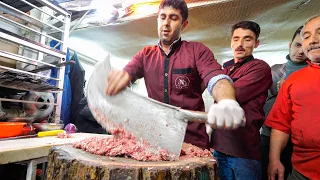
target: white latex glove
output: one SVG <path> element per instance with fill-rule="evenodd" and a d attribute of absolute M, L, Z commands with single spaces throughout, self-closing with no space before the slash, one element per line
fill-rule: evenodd
<path fill-rule="evenodd" d="M 245 118 L 243 109 L 240 106 L 237 101 L 230 99 L 223 99 L 216 104 L 212 104 L 209 110 L 208 115 L 208 121 L 206 125 L 206 129 L 209 136 L 212 132 L 212 128 L 220 128 L 231 129 L 235 129 L 241 126 L 245 126 Z"/>

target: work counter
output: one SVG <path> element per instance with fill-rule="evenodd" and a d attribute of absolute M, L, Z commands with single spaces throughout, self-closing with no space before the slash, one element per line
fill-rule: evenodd
<path fill-rule="evenodd" d="M 62 139 L 55 136 L 29 138 L 9 140 L 4 140 L 0 141 L 0 165 L 3 164 L 13 163 L 20 162 L 24 162 L 28 164 L 27 177 L 28 180 L 35 179 L 35 175 L 36 165 L 47 161 L 47 157 L 49 152 L 49 150 L 52 146 L 72 144 L 73 143 L 79 141 L 88 137 L 99 136 L 111 136 L 109 135 L 96 134 L 82 133 L 72 133 L 73 138 L 68 138 Z"/>

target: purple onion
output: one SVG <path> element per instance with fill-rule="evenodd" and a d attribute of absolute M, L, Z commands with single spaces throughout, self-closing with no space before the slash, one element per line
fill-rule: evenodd
<path fill-rule="evenodd" d="M 76 126 L 74 124 L 70 123 L 65 126 L 65 131 L 68 133 L 75 133 L 77 130 Z"/>

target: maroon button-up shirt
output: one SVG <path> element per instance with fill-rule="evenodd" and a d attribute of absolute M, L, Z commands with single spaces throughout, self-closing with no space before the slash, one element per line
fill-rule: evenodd
<path fill-rule="evenodd" d="M 235 63 L 233 59 L 225 63 L 224 64 L 224 70 L 226 75 L 229 75 L 234 82 L 234 86 L 236 94 L 236 98 L 241 107 L 244 109 L 246 118 L 246 126 L 235 130 L 215 130 L 213 139 L 214 149 L 225 154 L 237 157 L 250 159 L 261 160 L 261 144 L 260 133 L 259 131 L 264 122 L 265 118 L 263 107 L 268 94 L 268 89 L 271 87 L 272 83 L 271 69 L 267 63 L 261 60 L 255 59 L 251 56 L 246 59 Z"/>
<path fill-rule="evenodd" d="M 204 103 L 202 97 L 203 91 L 201 87 L 202 81 L 206 86 L 211 78 L 219 74 L 223 74 L 221 67 L 216 61 L 212 52 L 207 47 L 200 43 L 183 41 L 179 39 L 171 46 L 168 56 L 159 46 L 146 47 L 142 50 L 125 66 L 123 70 L 129 73 L 133 81 L 144 76 L 147 91 L 150 98 L 185 109 L 192 110 L 204 111 Z M 195 145 L 204 149 L 209 149 L 209 138 L 206 132 L 205 124 L 195 123 L 189 123 L 185 137 L 185 142 Z"/>

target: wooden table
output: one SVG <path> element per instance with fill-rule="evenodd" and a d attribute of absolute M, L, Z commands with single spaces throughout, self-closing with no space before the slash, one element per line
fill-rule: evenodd
<path fill-rule="evenodd" d="M 84 133 L 76 133 L 71 135 L 75 138 L 69 138 L 63 139 L 57 138 L 54 136 L 38 138 L 30 138 L 10 140 L 0 141 L 0 165 L 5 164 L 19 162 L 25 162 L 28 164 L 27 175 L 27 180 L 31 180 L 35 179 L 36 175 L 35 173 L 37 164 L 47 162 L 47 157 L 49 153 L 49 149 L 53 146 L 70 144 L 88 137 L 99 136 L 111 136 L 109 135 L 94 134 Z"/>

